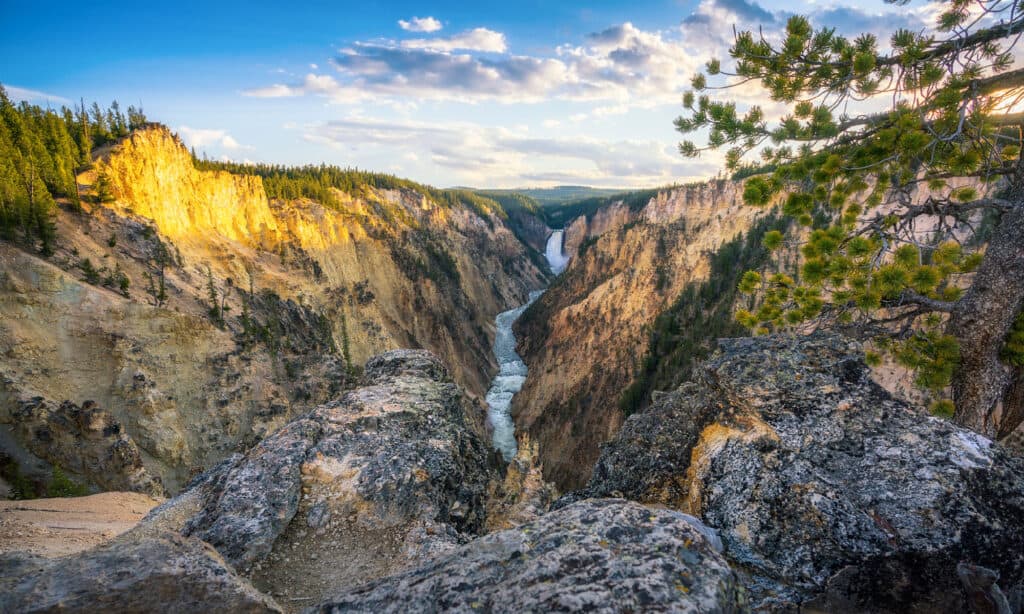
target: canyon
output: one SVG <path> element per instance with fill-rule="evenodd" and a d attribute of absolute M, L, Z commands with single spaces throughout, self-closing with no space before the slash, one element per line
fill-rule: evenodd
<path fill-rule="evenodd" d="M 495 449 L 500 452 L 506 461 L 512 460 L 517 454 L 517 446 L 514 423 L 511 413 L 512 399 L 522 388 L 528 376 L 528 369 L 516 351 L 516 342 L 513 326 L 520 316 L 542 295 L 543 291 L 531 292 L 528 302 L 516 308 L 498 314 L 495 320 L 494 356 L 499 366 L 498 374 L 494 378 L 486 398 L 488 406 L 488 422 L 493 431 L 493 442 Z M 563 230 L 552 230 L 546 242 L 545 254 L 550 270 L 556 275 L 563 271 L 570 258 L 563 251 Z"/>
<path fill-rule="evenodd" d="M 788 230 L 771 209 L 744 206 L 741 182 L 717 180 L 613 198 L 556 228 L 542 208 L 519 207 L 369 174 L 322 202 L 307 197 L 271 198 L 261 174 L 197 161 L 168 129 L 152 124 L 98 153 L 95 166 L 77 176 L 83 194 L 108 184 L 111 198 L 94 198 L 78 212 L 65 202 L 56 219 L 59 241 L 49 257 L 0 241 L 0 446 L 10 493 L 48 475 L 98 495 L 0 513 L 0 609 L 5 611 L 212 610 L 265 612 L 552 611 L 791 612 L 795 611 L 960 612 L 983 602 L 1013 613 L 1024 595 L 1024 562 L 1018 548 L 1024 529 L 1024 466 L 1014 450 L 940 419 L 878 383 L 860 344 L 830 333 L 725 339 L 737 303 L 734 274 L 749 252 L 780 271 L 794 265 L 795 252 L 759 253 L 767 229 Z M 672 359 L 652 363 L 659 326 L 682 311 L 698 325 Z M 62 544 L 59 531 L 80 526 L 86 534 Z M 118 501 L 132 514 L 103 514 Z"/>
<path fill-rule="evenodd" d="M 710 256 L 724 243 L 746 231 L 765 211 L 742 204 L 740 185 L 725 180 L 661 190 L 635 210 L 620 200 L 567 224 L 564 239 L 566 253 L 575 254 L 566 270 L 514 325 L 520 352 L 531 373 L 511 408 L 517 424 L 539 444 L 545 475 L 565 491 L 582 486 L 598 456 L 600 444 L 613 438 L 624 418 L 618 399 L 633 379 L 645 355 L 650 324 L 675 300 L 686 284 L 708 278 Z"/>
<path fill-rule="evenodd" d="M 151 126 L 100 153 L 94 168 L 79 176 L 82 192 L 91 190 L 101 176 L 110 186 L 112 200 L 60 211 L 56 221 L 60 245 L 48 260 L 0 242 L 0 426 L 7 453 L 31 477 L 50 473 L 47 465 L 60 464 L 93 485 L 118 488 L 108 466 L 66 466 L 78 445 L 95 447 L 101 457 L 117 447 L 123 430 L 136 451 L 131 471 L 145 470 L 171 492 L 232 453 L 246 449 L 288 421 L 351 386 L 368 357 L 394 347 L 425 347 L 442 357 L 456 381 L 481 400 L 498 365 L 490 351 L 495 315 L 526 301 L 530 292 L 544 286 L 548 273 L 538 268 L 497 211 L 481 213 L 467 205 L 438 204 L 425 190 L 360 187 L 351 193 L 334 190 L 338 206 L 331 208 L 307 199 L 286 201 L 268 199 L 258 176 L 197 169 L 187 149 L 165 128 Z M 93 402 L 109 433 L 80 430 L 61 447 L 43 439 L 47 423 L 68 421 L 59 404 Z M 131 284 L 122 292 L 115 281 L 123 278 Z"/>

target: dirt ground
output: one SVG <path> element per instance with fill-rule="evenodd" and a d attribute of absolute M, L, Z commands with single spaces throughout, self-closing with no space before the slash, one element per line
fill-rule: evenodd
<path fill-rule="evenodd" d="M 57 557 L 79 552 L 108 541 L 131 528 L 154 507 L 164 501 L 140 494 L 123 492 L 108 492 L 84 497 L 39 499 L 23 501 L 0 500 L 0 553 L 20 550 L 48 557 Z"/>

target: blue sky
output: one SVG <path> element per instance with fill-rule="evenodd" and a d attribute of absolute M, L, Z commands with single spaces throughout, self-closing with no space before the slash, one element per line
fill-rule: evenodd
<path fill-rule="evenodd" d="M 678 138 L 671 125 L 690 76 L 710 57 L 721 57 L 732 37 L 732 27 L 777 29 L 792 9 L 852 33 L 867 30 L 882 34 L 898 25 L 923 28 L 928 6 L 893 7 L 879 1 L 793 5 L 776 1 L 716 0 L 593 2 L 523 0 L 499 3 L 413 2 L 310 2 L 138 3 L 5 3 L 0 30 L 0 80 L 13 97 L 56 106 L 80 98 L 142 105 L 150 118 L 165 123 L 210 157 L 295 164 L 324 162 L 394 173 L 438 186 L 522 187 L 574 183 L 614 187 L 646 187 L 713 176 L 722 165 L 719 156 L 687 161 L 674 152 Z M 766 103 L 754 88 L 734 93 L 741 104 Z"/>

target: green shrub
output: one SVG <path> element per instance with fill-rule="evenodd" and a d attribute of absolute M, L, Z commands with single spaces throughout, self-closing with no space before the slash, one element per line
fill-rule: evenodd
<path fill-rule="evenodd" d="M 47 488 L 47 496 L 52 497 L 78 497 L 88 495 L 89 491 L 85 485 L 76 483 L 68 477 L 66 475 L 59 466 L 55 465 L 53 469 L 51 481 Z"/>

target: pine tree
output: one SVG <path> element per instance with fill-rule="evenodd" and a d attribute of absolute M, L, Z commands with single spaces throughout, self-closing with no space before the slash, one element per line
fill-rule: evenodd
<path fill-rule="evenodd" d="M 218 298 L 218 292 L 216 288 L 211 268 L 207 264 L 207 286 L 209 305 L 208 312 L 211 318 L 217 326 L 222 326 L 223 322 L 223 316 Z"/>
<path fill-rule="evenodd" d="M 77 143 L 79 150 L 79 168 L 87 167 L 91 165 L 92 161 L 91 153 L 93 144 L 89 122 L 84 100 L 80 100 L 80 106 L 78 112 L 78 127 L 76 134 Z"/>
<path fill-rule="evenodd" d="M 92 136 L 93 147 L 98 147 L 106 144 L 110 142 L 112 138 L 107 120 L 107 116 L 95 101 L 92 105 L 90 113 L 91 121 L 90 129 Z"/>
<path fill-rule="evenodd" d="M 804 261 L 799 279 L 750 271 L 741 282 L 741 290 L 759 292 L 765 298 L 758 311 L 738 313 L 738 318 L 759 333 L 784 327 L 831 324 L 868 339 L 917 372 L 919 385 L 938 390 L 951 383 L 958 422 L 989 436 L 1006 435 L 1024 419 L 1024 404 L 1006 398 L 1012 373 L 998 356 L 1024 302 L 1024 167 L 1020 156 L 1024 114 L 1004 110 L 1024 93 L 1024 69 L 1013 67 L 1012 47 L 1024 29 L 1024 14 L 1012 0 L 945 0 L 934 32 L 896 31 L 884 52 L 874 36 L 866 33 L 850 41 L 828 26 L 815 30 L 807 18 L 793 15 L 787 23 L 784 40 L 777 44 L 754 32 L 740 32 L 730 52 L 735 67 L 727 71 L 718 59 L 707 63 L 706 74 L 697 74 L 683 102 L 688 114 L 676 120 L 676 128 L 684 134 L 707 129 L 707 147 L 683 141 L 680 152 L 691 157 L 706 149 L 730 146 L 726 158 L 730 169 L 738 169 L 746 153 L 759 152 L 769 171 L 745 180 L 742 197 L 747 204 L 763 206 L 781 200 L 783 211 L 808 227 L 823 219 L 801 246 Z M 739 113 L 735 101 L 715 100 L 708 90 L 759 81 L 772 100 L 787 105 L 790 112 L 776 123 L 769 122 L 758 105 Z M 974 214 L 987 210 L 996 221 L 984 251 L 962 237 L 975 235 Z M 847 114 L 843 111 L 864 98 L 888 107 L 879 113 Z M 766 237 L 765 246 L 779 248 L 787 240 L 779 233 Z M 975 179 L 966 186 L 955 178 Z M 995 409 L 1006 399 L 1001 415 Z"/>
<path fill-rule="evenodd" d="M 116 199 L 113 194 L 110 180 L 106 173 L 101 171 L 101 172 L 97 174 L 97 180 L 94 188 L 97 202 L 104 203 L 112 202 Z"/>
<path fill-rule="evenodd" d="M 0 192 L 5 201 L 0 204 L 0 223 L 4 223 L 3 236 L 13 236 L 17 229 L 26 243 L 33 244 L 38 240 L 41 244 L 41 252 L 45 255 L 52 253 L 54 238 L 53 214 L 55 204 L 45 180 L 48 176 L 54 183 L 58 183 L 52 157 L 48 154 L 37 125 L 38 107 L 32 108 L 24 104 L 17 108 L 8 99 L 5 90 L 0 86 L 0 118 L 3 128 L 0 137 L 5 162 L 0 175 L 6 184 Z"/>
<path fill-rule="evenodd" d="M 79 268 L 83 271 L 84 279 L 88 284 L 98 285 L 100 281 L 100 274 L 88 257 L 80 263 Z"/>
<path fill-rule="evenodd" d="M 128 129 L 130 131 L 134 131 L 143 127 L 148 122 L 141 107 L 137 108 L 133 106 L 129 106 L 127 111 Z"/>

